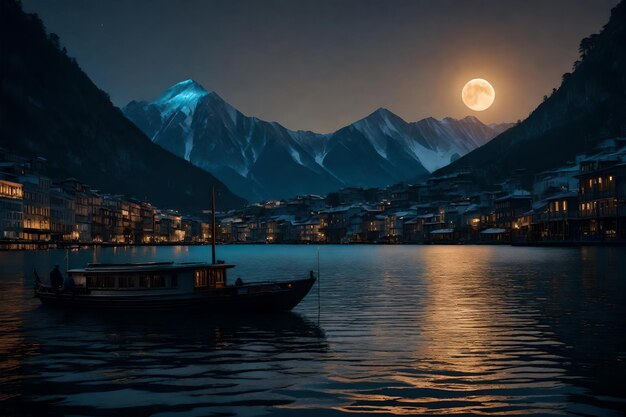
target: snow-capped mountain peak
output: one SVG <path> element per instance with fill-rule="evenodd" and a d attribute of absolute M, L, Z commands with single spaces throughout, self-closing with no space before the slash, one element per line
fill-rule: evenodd
<path fill-rule="evenodd" d="M 199 100 L 209 94 L 201 85 L 190 79 L 179 83 L 166 90 L 153 104 L 162 109 L 162 113 L 164 117 L 168 117 L 177 110 L 182 110 L 188 113 L 193 113 Z"/>
<path fill-rule="evenodd" d="M 187 94 L 205 95 L 209 93 L 202 85 L 191 79 L 187 79 L 176 84 L 164 91 L 161 95 L 156 101 L 169 100 L 177 96 Z"/>

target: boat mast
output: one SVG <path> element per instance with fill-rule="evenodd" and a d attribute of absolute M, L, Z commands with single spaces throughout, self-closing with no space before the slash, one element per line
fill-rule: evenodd
<path fill-rule="evenodd" d="M 317 285 L 318 305 L 318 323 L 319 325 L 321 308 L 320 291 L 320 286 L 321 282 L 320 277 L 320 251 L 318 246 L 317 251 Z"/>
<path fill-rule="evenodd" d="M 212 228 L 211 232 L 212 238 L 211 245 L 212 243 L 212 264 L 216 264 L 216 213 L 215 192 L 215 188 L 213 185 L 212 190 Z"/>

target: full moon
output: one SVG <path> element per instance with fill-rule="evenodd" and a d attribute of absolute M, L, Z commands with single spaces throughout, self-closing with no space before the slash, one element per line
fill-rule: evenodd
<path fill-rule="evenodd" d="M 493 103 L 495 99 L 495 90 L 489 82 L 483 79 L 477 78 L 478 79 L 473 79 L 466 83 L 462 90 L 462 99 L 465 105 L 472 110 L 477 111 L 483 111 L 489 108 Z"/>

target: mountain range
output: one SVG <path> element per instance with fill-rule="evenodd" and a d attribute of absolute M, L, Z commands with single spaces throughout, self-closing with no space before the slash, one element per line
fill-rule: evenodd
<path fill-rule="evenodd" d="M 26 156 L 43 157 L 48 160 L 49 175 L 58 179 L 74 177 L 104 192 L 126 195 L 142 199 L 146 198 L 160 208 L 172 208 L 190 212 L 210 207 L 210 193 L 213 185 L 219 194 L 219 208 L 241 207 L 246 201 L 234 194 L 211 174 L 166 151 L 152 142 L 112 104 L 107 94 L 95 86 L 73 58 L 68 57 L 56 34 L 47 34 L 44 25 L 37 15 L 24 13 L 18 1 L 2 0 L 0 19 L 0 41 L 2 57 L 0 61 L 0 146 L 11 152 Z"/>
<path fill-rule="evenodd" d="M 626 3 L 622 2 L 613 9 L 610 20 L 600 33 L 583 39 L 580 46 L 581 59 L 574 64 L 574 71 L 563 75 L 562 83 L 523 121 L 515 125 L 485 125 L 475 118 L 437 120 L 430 118 L 411 123 L 382 108 L 343 128 L 328 134 L 289 130 L 279 124 L 244 115 L 218 96 L 191 80 L 178 83 L 150 102 L 131 102 L 121 111 L 112 105 L 107 94 L 95 86 L 74 60 L 68 56 L 56 35 L 48 34 L 38 16 L 23 13 L 18 2 L 5 0 L 0 17 L 0 36 L 3 58 L 0 63 L 0 146 L 10 151 L 48 158 L 51 176 L 73 176 L 106 192 L 121 193 L 150 200 L 159 206 L 189 211 L 207 207 L 211 184 L 218 188 L 224 208 L 240 206 L 245 202 L 229 190 L 225 183 L 238 194 L 253 200 L 284 197 L 308 193 L 325 193 L 344 186 L 384 186 L 394 182 L 419 180 L 431 174 L 442 175 L 458 169 L 469 169 L 481 175 L 485 182 L 497 182 L 525 169 L 527 180 L 538 172 L 571 161 L 576 154 L 587 151 L 607 137 L 626 136 Z"/>
<path fill-rule="evenodd" d="M 154 142 L 174 154 L 215 175 L 235 192 L 253 201 L 312 193 L 324 194 L 345 186 L 379 187 L 403 181 L 423 179 L 433 172 L 486 143 L 512 124 L 486 125 L 473 116 L 458 120 L 450 118 L 439 120 L 429 118 L 409 123 L 385 108 L 380 108 L 364 118 L 329 134 L 290 130 L 275 122 L 269 122 L 244 115 L 214 92 L 208 91 L 195 81 L 188 79 L 169 88 L 153 101 L 131 101 L 122 112 Z"/>
<path fill-rule="evenodd" d="M 622 1 L 612 9 L 609 21 L 598 34 L 594 34 L 582 40 L 579 47 L 580 59 L 574 63 L 573 72 L 563 74 L 561 85 L 550 94 L 526 119 L 479 148 L 435 172 L 435 175 L 444 175 L 456 170 L 469 168 L 488 184 L 510 177 L 515 172 L 528 185 L 536 173 L 562 165 L 573 160 L 577 154 L 588 152 L 606 138 L 626 136 L 626 2 Z"/>

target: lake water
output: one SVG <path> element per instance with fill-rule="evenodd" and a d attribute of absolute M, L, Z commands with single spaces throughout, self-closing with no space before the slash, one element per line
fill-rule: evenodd
<path fill-rule="evenodd" d="M 503 246 L 321 246 L 320 311 L 316 286 L 293 313 L 237 317 L 178 314 L 109 316 L 44 309 L 32 295 L 32 268 L 46 274 L 53 263 L 66 264 L 64 251 L 0 252 L 0 414 L 44 416 L 80 415 L 187 416 L 227 415 L 334 416 L 351 414 L 542 415 L 623 415 L 626 405 L 626 248 L 518 248 Z M 246 281 L 303 277 L 316 267 L 317 246 L 219 246 L 218 257 L 239 265 L 230 275 L 232 281 L 239 275 Z M 207 260 L 210 247 L 143 247 L 71 252 L 69 266 L 79 267 L 90 261 Z"/>

